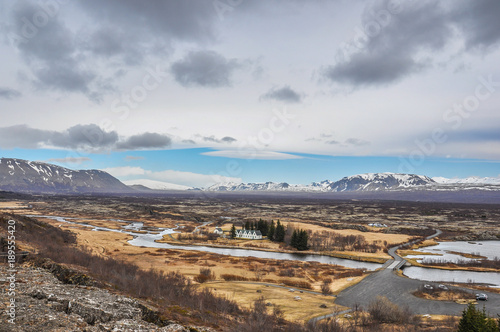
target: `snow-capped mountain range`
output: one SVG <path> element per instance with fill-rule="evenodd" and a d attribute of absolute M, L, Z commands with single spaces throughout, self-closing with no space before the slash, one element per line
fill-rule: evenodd
<path fill-rule="evenodd" d="M 314 182 L 309 185 L 296 185 L 285 183 L 276 183 L 272 182 L 260 183 L 222 183 L 211 186 L 205 189 L 207 191 L 299 191 L 322 192 L 366 191 L 386 190 L 399 189 L 420 186 L 427 186 L 437 184 L 434 180 L 426 176 L 410 174 L 386 173 L 367 173 L 345 177 L 338 181 L 325 180 L 321 182 Z"/>
<path fill-rule="evenodd" d="M 491 177 L 478 177 L 472 176 L 474 177 L 460 178 L 453 178 L 435 177 L 431 178 L 436 182 L 440 184 L 481 184 L 500 185 L 500 177 L 495 178 Z"/>
<path fill-rule="evenodd" d="M 421 175 L 393 173 L 371 173 L 361 174 L 345 177 L 337 181 L 326 180 L 312 183 L 307 185 L 269 182 L 261 183 L 219 183 L 206 188 L 194 188 L 186 186 L 147 179 L 128 180 L 123 183 L 106 172 L 98 170 L 73 170 L 47 163 L 8 158 L 0 158 L 0 191 L 51 193 L 135 193 L 156 192 L 176 190 L 195 190 L 224 192 L 349 192 L 391 191 L 400 190 L 459 191 L 474 189 L 486 191 L 500 191 L 500 178 L 487 178 L 471 177 L 463 179 L 450 179 L 439 177 L 431 178 Z"/>
<path fill-rule="evenodd" d="M 21 192 L 54 193 L 82 193 L 103 192 L 110 193 L 131 191 L 130 188 L 106 172 L 98 170 L 73 170 L 50 164 L 39 162 L 35 162 L 18 159 L 4 158 L 0 158 L 0 190 L 8 191 Z"/>

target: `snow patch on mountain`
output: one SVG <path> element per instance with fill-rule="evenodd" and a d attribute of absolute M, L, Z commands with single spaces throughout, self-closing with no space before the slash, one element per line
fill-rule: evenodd
<path fill-rule="evenodd" d="M 292 186 L 287 183 L 276 183 L 272 182 L 260 183 L 241 183 L 228 182 L 216 184 L 204 189 L 204 190 L 209 191 L 287 191 L 292 189 Z"/>
<path fill-rule="evenodd" d="M 411 174 L 392 173 L 386 172 L 388 173 L 370 173 L 360 174 L 342 178 L 342 179 L 328 185 L 326 189 L 333 192 L 354 191 L 369 191 L 386 190 L 401 189 L 419 186 L 431 185 L 435 183 L 432 179 L 426 176 Z"/>
<path fill-rule="evenodd" d="M 98 170 L 72 170 L 56 165 L 19 159 L 7 158 L 0 158 L 0 190 L 19 192 L 61 193 L 104 192 L 108 193 L 123 192 L 130 192 L 129 188 L 108 173 Z"/>
<path fill-rule="evenodd" d="M 500 177 L 484 177 L 470 176 L 472 177 L 462 178 L 454 178 L 436 177 L 431 178 L 436 182 L 440 184 L 487 184 L 500 185 Z"/>
<path fill-rule="evenodd" d="M 426 176 L 410 174 L 386 173 L 366 173 L 345 177 L 338 181 L 325 180 L 320 182 L 314 182 L 309 185 L 297 185 L 293 184 L 268 182 L 264 183 L 220 183 L 204 189 L 210 191 L 294 191 L 317 192 L 363 191 L 384 190 L 408 188 L 418 186 L 422 186 L 436 184 L 433 180 Z"/>

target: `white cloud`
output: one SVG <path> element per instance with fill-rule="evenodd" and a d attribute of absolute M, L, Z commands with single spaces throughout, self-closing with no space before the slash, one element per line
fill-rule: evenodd
<path fill-rule="evenodd" d="M 443 115 L 473 94 L 479 77 L 493 76 L 493 82 L 499 82 L 500 33 L 498 16 L 499 0 L 401 2 L 401 11 L 388 17 L 384 15 L 392 1 L 224 1 L 241 4 L 225 12 L 222 21 L 211 1 L 147 1 L 138 6 L 134 1 L 72 1 L 55 8 L 57 12 L 25 42 L 14 38 L 33 24 L 33 14 L 44 7 L 42 2 L 32 1 L 0 1 L 1 32 L 6 42 L 0 44 L 0 51 L 7 69 L 3 71 L 0 98 L 3 116 L 0 131 L 0 148 L 46 148 L 113 151 L 118 143 L 133 150 L 162 149 L 169 146 L 168 135 L 174 148 L 208 147 L 227 150 L 244 145 L 274 151 L 346 156 L 361 155 L 400 155 L 415 148 L 414 140 L 427 139 L 434 128 L 442 128 L 450 135 L 452 123 L 443 121 Z M 498 90 L 462 120 L 464 128 L 473 121 L 478 130 L 499 122 L 500 94 Z M 472 144 L 448 150 L 444 144 L 435 157 L 464 153 L 475 158 L 500 158 L 498 150 L 476 141 Z M 271 152 L 247 153 L 222 151 L 206 154 L 219 157 L 274 160 L 297 158 Z M 286 111 L 295 117 L 277 116 L 272 107 L 281 103 L 260 102 L 259 97 L 267 91 L 272 100 L 289 101 Z M 319 140 L 303 141 L 321 133 L 334 133 L 328 144 Z M 103 103 L 89 106 L 87 98 L 95 99 L 98 91 Z M 103 132 L 94 127 L 72 127 L 97 121 Z M 168 69 L 175 63 L 182 65 L 175 76 Z M 86 135 L 78 135 L 82 128 L 89 136 L 104 138 L 90 141 Z M 260 69 L 260 75 L 251 76 L 250 68 Z M 371 144 L 351 140 L 351 144 L 341 144 L 354 137 Z M 331 68 L 326 79 L 321 68 Z M 192 87 L 185 89 L 175 78 Z M 308 24 L 297 25 L 298 20 Z"/>
<path fill-rule="evenodd" d="M 173 170 L 166 170 L 158 172 L 147 172 L 148 177 L 152 179 L 176 184 L 180 184 L 195 187 L 206 187 L 217 183 L 224 182 L 232 182 L 241 183 L 243 179 L 234 177 L 229 177 L 216 174 L 202 174 L 190 172 L 177 171 Z"/>
<path fill-rule="evenodd" d="M 104 168 L 102 170 L 118 178 L 131 176 L 138 175 L 145 175 L 147 171 L 140 167 L 124 166 L 122 167 Z"/>
<path fill-rule="evenodd" d="M 239 150 L 222 150 L 220 151 L 216 151 L 206 152 L 202 153 L 202 155 L 231 158 L 240 159 L 249 159 L 272 160 L 277 160 L 298 159 L 302 159 L 303 157 L 291 154 L 271 151 L 263 151 Z"/>
<path fill-rule="evenodd" d="M 123 167 L 106 168 L 101 170 L 109 173 L 123 181 L 129 182 L 135 179 L 139 176 L 143 179 L 167 182 L 173 184 L 182 185 L 192 187 L 206 187 L 217 183 L 226 182 L 232 182 L 241 183 L 243 179 L 235 177 L 231 177 L 215 174 L 204 174 L 172 170 L 154 171 L 144 169 L 140 167 L 123 166 Z"/>

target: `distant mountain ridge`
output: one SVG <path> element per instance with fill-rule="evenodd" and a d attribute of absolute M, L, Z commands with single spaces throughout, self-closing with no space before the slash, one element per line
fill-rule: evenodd
<path fill-rule="evenodd" d="M 107 193 L 130 192 L 132 190 L 120 181 L 104 171 L 96 170 L 73 170 L 47 163 L 28 161 L 20 159 L 6 158 L 0 158 L 0 190 L 18 192 L 47 193 Z"/>
<path fill-rule="evenodd" d="M 249 191 L 284 192 L 282 191 L 297 192 L 363 192 L 405 190 L 449 191 L 471 190 L 494 191 L 500 191 L 500 178 L 487 178 L 471 177 L 463 179 L 432 178 L 422 175 L 411 174 L 391 173 L 388 172 L 384 173 L 368 173 L 349 176 L 336 181 L 326 180 L 319 182 L 314 182 L 308 185 L 303 185 L 289 184 L 285 182 L 279 183 L 270 182 L 262 183 L 221 183 L 202 189 L 206 191 L 223 191 L 228 192 Z"/>
<path fill-rule="evenodd" d="M 206 191 L 284 191 L 293 190 L 294 186 L 287 183 L 276 183 L 272 182 L 260 183 L 240 183 L 228 182 L 226 183 L 221 183 L 213 185 L 204 189 Z"/>
<path fill-rule="evenodd" d="M 395 189 L 429 185 L 435 184 L 435 181 L 426 176 L 411 174 L 389 173 L 366 173 L 342 178 L 341 180 L 332 183 L 327 187 L 329 191 L 335 192 L 352 191 L 370 191 Z"/>
<path fill-rule="evenodd" d="M 338 181 L 325 180 L 321 182 L 314 182 L 309 185 L 296 185 L 285 183 L 276 183 L 272 182 L 260 183 L 220 183 L 204 189 L 207 191 L 300 191 L 323 192 L 365 191 L 388 190 L 430 185 L 437 184 L 434 180 L 426 176 L 411 174 L 385 173 L 367 173 L 345 177 Z"/>
<path fill-rule="evenodd" d="M 487 178 L 471 177 L 463 179 L 450 179 L 438 177 L 432 178 L 422 175 L 394 173 L 368 173 L 349 176 L 336 181 L 326 180 L 319 182 L 314 182 L 308 185 L 269 182 L 261 183 L 236 183 L 232 182 L 215 184 L 206 188 L 194 188 L 182 185 L 146 179 L 127 180 L 123 183 L 108 173 L 100 170 L 72 170 L 59 166 L 41 162 L 35 162 L 10 158 L 0 158 L 0 191 L 6 191 L 30 193 L 124 193 L 159 193 L 166 191 L 191 190 L 221 192 L 314 192 L 318 193 L 351 192 L 366 192 L 407 190 L 414 191 L 468 191 L 472 190 L 489 191 L 500 191 L 500 178 Z"/>
<path fill-rule="evenodd" d="M 442 184 L 481 184 L 500 185 L 500 177 L 495 178 L 491 177 L 482 177 L 470 176 L 472 177 L 462 178 L 453 178 L 435 177 L 431 178 L 436 182 Z"/>

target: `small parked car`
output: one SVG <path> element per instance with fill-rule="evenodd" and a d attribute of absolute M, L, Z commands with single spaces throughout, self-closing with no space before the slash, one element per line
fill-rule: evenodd
<path fill-rule="evenodd" d="M 445 290 L 445 291 L 449 289 L 446 285 L 440 284 L 438 286 L 439 289 L 444 290 Z"/>
<path fill-rule="evenodd" d="M 486 301 L 488 300 L 488 296 L 486 294 L 482 293 L 478 294 L 476 294 L 476 300 L 481 301 Z"/>
<path fill-rule="evenodd" d="M 428 284 L 426 284 L 425 283 L 424 288 L 428 290 L 433 290 L 434 288 L 434 287 Z"/>

